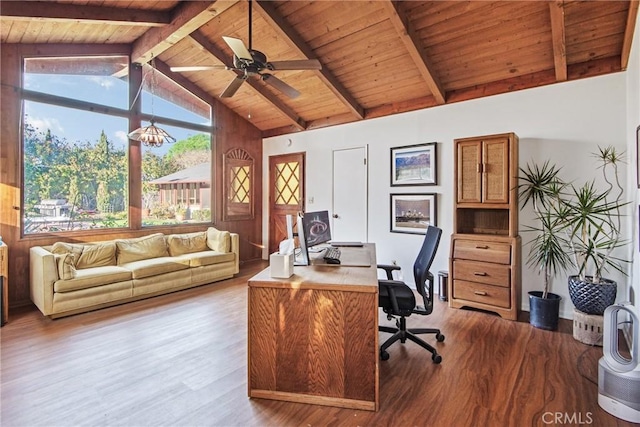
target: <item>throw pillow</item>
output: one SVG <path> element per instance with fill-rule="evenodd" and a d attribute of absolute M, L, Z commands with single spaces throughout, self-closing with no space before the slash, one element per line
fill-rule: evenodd
<path fill-rule="evenodd" d="M 76 268 L 79 269 L 94 267 L 116 265 L 116 242 L 103 242 L 105 243 L 91 244 L 85 244 L 82 253 L 76 263 Z"/>
<path fill-rule="evenodd" d="M 71 253 L 75 255 L 75 259 L 79 259 L 82 253 L 84 248 L 84 244 L 75 244 L 63 242 L 55 242 L 51 250 L 52 253 L 62 255 L 62 254 Z"/>
<path fill-rule="evenodd" d="M 231 252 L 231 242 L 230 233 L 227 231 L 220 231 L 213 227 L 209 227 L 207 231 L 207 245 L 209 248 L 218 252 L 225 253 Z"/>
<path fill-rule="evenodd" d="M 59 279 L 64 280 L 70 280 L 76 277 L 75 259 L 75 255 L 72 253 L 66 253 L 62 254 L 54 254 L 58 270 Z"/>
<path fill-rule="evenodd" d="M 208 250 L 207 243 L 207 232 L 193 232 L 195 233 L 176 234 L 168 236 L 167 241 L 170 256 L 176 256 L 184 254 L 199 252 Z"/>
<path fill-rule="evenodd" d="M 160 257 L 168 255 L 164 234 L 160 233 L 150 235 L 132 239 L 119 239 L 115 241 L 117 249 L 117 264 L 119 265 L 131 262 L 147 259 Z"/>

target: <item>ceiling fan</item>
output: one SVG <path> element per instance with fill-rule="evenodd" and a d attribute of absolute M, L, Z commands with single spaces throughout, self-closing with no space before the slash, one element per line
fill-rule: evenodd
<path fill-rule="evenodd" d="M 273 75 L 264 71 L 293 70 L 319 70 L 323 67 L 317 59 L 300 60 L 268 61 L 265 54 L 251 48 L 252 44 L 252 0 L 249 0 L 249 16 L 248 35 L 249 47 L 247 48 L 242 40 L 233 37 L 223 36 L 225 42 L 233 52 L 233 66 L 220 65 L 208 66 L 171 67 L 172 71 L 180 72 L 189 71 L 199 71 L 217 69 L 224 69 L 236 71 L 238 75 L 231 81 L 221 94 L 220 98 L 228 98 L 233 96 L 244 82 L 251 77 L 258 77 L 263 81 L 291 98 L 297 98 L 301 93 Z"/>

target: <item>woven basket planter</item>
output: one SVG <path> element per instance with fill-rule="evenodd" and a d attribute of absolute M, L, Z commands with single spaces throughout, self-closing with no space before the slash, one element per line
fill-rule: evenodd
<path fill-rule="evenodd" d="M 617 291 L 617 282 L 607 279 L 601 279 L 600 283 L 596 284 L 586 281 L 581 281 L 578 276 L 570 276 L 568 280 L 569 292 L 570 297 L 576 309 L 587 314 L 602 315 L 607 307 L 615 303 Z"/>

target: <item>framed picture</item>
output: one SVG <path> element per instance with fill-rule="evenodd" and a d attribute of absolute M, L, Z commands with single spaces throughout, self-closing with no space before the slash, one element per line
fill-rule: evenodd
<path fill-rule="evenodd" d="M 437 210 L 435 193 L 430 193 L 426 194 L 390 194 L 390 213 L 391 223 L 390 232 L 416 234 L 425 234 L 428 226 L 431 225 L 436 226 L 436 214 Z"/>
<path fill-rule="evenodd" d="M 437 169 L 436 142 L 391 148 L 391 186 L 424 185 L 437 185 Z"/>

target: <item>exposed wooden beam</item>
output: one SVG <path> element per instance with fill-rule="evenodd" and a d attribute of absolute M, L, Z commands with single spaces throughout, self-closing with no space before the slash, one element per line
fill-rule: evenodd
<path fill-rule="evenodd" d="M 390 20 L 425 82 L 430 91 L 438 104 L 444 104 L 446 101 L 446 94 L 435 72 L 435 70 L 429 59 L 424 47 L 417 33 L 413 27 L 405 11 L 401 9 L 400 2 L 392 0 L 383 2 Z"/>
<path fill-rule="evenodd" d="M 188 1 L 181 2 L 171 11 L 172 18 L 171 23 L 162 27 L 153 28 L 149 30 L 133 43 L 132 56 L 132 62 L 139 63 L 146 63 L 153 57 L 157 57 L 162 53 L 200 27 L 208 22 L 216 16 L 220 14 L 238 1 Z"/>
<path fill-rule="evenodd" d="M 627 69 L 631 48 L 634 32 L 635 24 L 637 20 L 638 11 L 640 3 L 638 0 L 631 0 L 629 3 L 629 8 L 624 35 L 623 44 L 621 54 L 621 67 L 623 71 Z"/>
<path fill-rule="evenodd" d="M 276 10 L 275 6 L 269 1 L 254 1 L 254 7 L 274 30 L 300 55 L 307 59 L 314 59 L 316 56 L 313 51 L 297 32 L 292 28 Z M 364 119 L 364 110 L 349 92 L 324 65 L 321 70 L 314 71 L 316 75 L 347 107 L 358 119 Z"/>
<path fill-rule="evenodd" d="M 265 101 L 269 103 L 288 119 L 297 130 L 303 130 L 307 127 L 305 121 L 301 118 L 290 108 L 259 84 L 252 79 L 247 79 L 245 83 L 257 92 Z M 227 54 L 226 54 L 214 44 L 200 31 L 196 29 L 189 37 L 192 42 L 224 64 L 229 67 L 233 66 Z M 233 71 L 237 75 L 242 75 L 241 71 Z"/>
<path fill-rule="evenodd" d="M 283 103 L 277 98 L 267 91 L 265 87 L 252 79 L 247 79 L 246 84 L 250 85 L 256 92 L 259 95 L 266 101 L 275 107 L 282 114 L 286 117 L 297 130 L 305 130 L 308 124 L 301 118 L 290 108 Z"/>
<path fill-rule="evenodd" d="M 171 16 L 169 12 L 138 9 L 130 9 L 114 7 L 69 4 L 46 1 L 31 1 L 25 2 L 3 1 L 0 10 L 0 16 L 7 17 L 16 20 L 48 20 L 62 22 L 74 22 L 111 24 L 137 26 L 162 26 L 171 22 Z"/>
<path fill-rule="evenodd" d="M 550 18 L 551 18 L 552 40 L 554 56 L 555 73 L 557 81 L 566 81 L 567 79 L 566 41 L 565 36 L 565 30 L 564 7 L 563 0 L 549 2 Z"/>
<path fill-rule="evenodd" d="M 160 72 L 188 91 L 210 105 L 214 105 L 216 101 L 213 96 L 201 88 L 179 73 L 171 71 L 169 66 L 164 62 L 157 59 L 155 61 L 156 69 Z"/>

